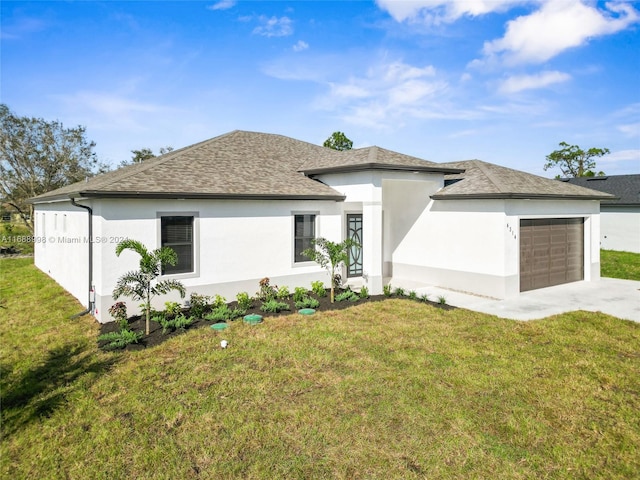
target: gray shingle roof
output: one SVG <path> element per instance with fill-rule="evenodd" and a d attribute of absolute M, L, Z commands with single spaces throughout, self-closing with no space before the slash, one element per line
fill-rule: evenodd
<path fill-rule="evenodd" d="M 456 172 L 450 168 L 445 168 L 440 164 L 381 148 L 376 146 L 338 152 L 334 155 L 327 155 L 307 160 L 300 170 L 309 175 L 331 172 L 342 172 L 369 169 L 380 169 L 403 170 L 435 172 Z"/>
<path fill-rule="evenodd" d="M 369 168 L 404 169 L 434 171 L 449 171 L 434 163 L 376 147 L 372 147 L 342 152 L 279 135 L 236 130 L 200 143 L 180 149 L 146 161 L 110 172 L 44 194 L 31 199 L 34 203 L 73 196 L 97 197 L 200 198 L 239 198 L 324 199 L 343 200 L 345 196 L 330 187 L 309 177 L 312 173 L 345 171 Z"/>
<path fill-rule="evenodd" d="M 445 173 L 449 181 L 460 180 L 435 193 L 433 199 L 476 198 L 554 198 L 609 199 L 613 196 L 599 192 L 483 162 L 477 160 L 439 164 L 377 147 L 370 147 L 345 151 L 338 151 L 279 135 L 236 130 L 232 132 L 126 167 L 34 197 L 31 202 L 36 203 L 73 197 L 174 198 L 251 198 L 344 200 L 344 196 L 333 188 L 313 179 L 313 175 L 330 172 L 343 172 L 370 169 L 409 170 Z"/>
<path fill-rule="evenodd" d="M 283 136 L 242 131 L 234 131 L 200 143 L 180 149 L 152 159 L 91 178 L 86 182 L 81 182 L 35 197 L 34 202 L 54 198 L 65 198 L 71 196 L 92 196 L 208 198 L 246 197 L 253 198 L 294 198 L 343 200 L 343 195 L 335 190 L 298 172 L 298 168 L 310 158 L 331 154 L 333 150 Z"/>
<path fill-rule="evenodd" d="M 528 199 L 537 198 L 590 199 L 608 199 L 613 197 L 609 194 L 546 178 L 477 160 L 446 163 L 440 165 L 455 168 L 464 169 L 463 173 L 445 175 L 445 187 L 430 197 L 439 200 L 465 199 L 472 198 L 524 198 Z"/>
<path fill-rule="evenodd" d="M 561 179 L 561 181 L 580 186 L 608 193 L 616 196 L 616 199 L 610 199 L 602 202 L 603 205 L 632 206 L 640 206 L 640 174 L 629 174 L 627 175 L 620 175 L 597 177 L 588 177 Z"/>

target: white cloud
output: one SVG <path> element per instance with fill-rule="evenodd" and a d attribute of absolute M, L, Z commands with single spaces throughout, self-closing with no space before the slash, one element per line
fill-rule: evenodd
<path fill-rule="evenodd" d="M 385 10 L 397 21 L 423 22 L 429 24 L 436 24 L 444 22 L 452 22 L 464 16 L 478 16 L 493 12 L 501 12 L 519 4 L 531 3 L 531 0 L 375 0 L 381 9 Z"/>
<path fill-rule="evenodd" d="M 279 18 L 274 16 L 271 17 L 261 16 L 258 18 L 260 25 L 254 28 L 253 33 L 256 34 L 268 37 L 282 37 L 291 35 L 293 32 L 292 20 L 288 17 L 284 16 Z"/>
<path fill-rule="evenodd" d="M 508 78 L 502 82 L 499 89 L 501 93 L 507 94 L 520 92 L 520 91 L 543 88 L 555 84 L 565 82 L 571 79 L 571 75 L 558 71 L 546 71 L 532 75 L 515 75 Z"/>
<path fill-rule="evenodd" d="M 301 40 L 299 40 L 293 47 L 293 51 L 298 52 L 305 50 L 309 48 L 309 44 L 308 43 Z"/>
<path fill-rule="evenodd" d="M 632 161 L 636 162 L 640 162 L 640 149 L 629 149 L 627 150 L 622 150 L 613 152 L 600 158 L 597 162 L 608 163 L 614 163 Z"/>
<path fill-rule="evenodd" d="M 418 67 L 399 61 L 383 62 L 369 68 L 364 75 L 351 77 L 346 80 L 329 82 L 330 91 L 316 102 L 316 107 L 333 111 L 345 121 L 353 124 L 376 128 L 392 128 L 403 124 L 410 119 L 443 118 L 477 118 L 477 112 L 464 111 L 452 106 L 449 100 L 450 86 L 446 80 L 438 77 L 436 70 L 431 66 Z"/>
<path fill-rule="evenodd" d="M 214 4 L 206 7 L 207 9 L 212 10 L 226 10 L 231 8 L 235 6 L 237 2 L 234 0 L 220 0 Z"/>
<path fill-rule="evenodd" d="M 145 120 L 149 114 L 168 113 L 170 109 L 160 105 L 133 100 L 117 93 L 111 93 L 87 91 L 81 91 L 74 94 L 60 95 L 54 97 L 63 102 L 65 110 L 69 111 L 75 117 L 79 118 L 81 123 L 91 124 L 95 128 L 112 128 L 116 126 L 120 129 L 133 130 L 145 130 Z"/>
<path fill-rule="evenodd" d="M 627 136 L 632 137 L 636 137 L 640 138 L 640 122 L 636 123 L 634 123 L 621 125 L 617 126 L 617 129 L 621 132 Z"/>
<path fill-rule="evenodd" d="M 640 15 L 631 5 L 623 3 L 606 3 L 606 11 L 578 0 L 546 1 L 540 9 L 528 15 L 524 15 L 508 22 L 505 37 L 485 43 L 483 50 L 486 57 L 500 55 L 509 64 L 530 63 L 542 63 L 570 48 L 581 46 L 594 37 L 613 34 L 626 28 L 640 19 Z"/>

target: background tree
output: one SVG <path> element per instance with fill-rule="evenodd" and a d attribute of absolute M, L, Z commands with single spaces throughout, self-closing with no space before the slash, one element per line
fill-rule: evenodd
<path fill-rule="evenodd" d="M 167 265 L 175 266 L 178 261 L 177 253 L 169 247 L 163 247 L 149 252 L 145 246 L 138 240 L 126 239 L 117 244 L 115 253 L 118 257 L 124 250 L 128 249 L 140 254 L 139 270 L 128 272 L 118 279 L 117 283 L 112 295 L 115 301 L 122 296 L 127 296 L 136 301 L 145 301 L 146 335 L 150 334 L 150 314 L 151 300 L 154 296 L 168 293 L 173 290 L 177 290 L 183 299 L 186 292 L 184 285 L 176 280 L 168 280 L 156 281 L 162 272 L 162 268 Z"/>
<path fill-rule="evenodd" d="M 157 157 L 150 148 L 143 148 L 139 150 L 132 150 L 131 152 L 133 155 L 131 160 L 125 160 L 120 163 L 119 167 L 121 167 L 139 163 L 141 163 L 146 160 Z M 174 150 L 172 146 L 167 146 L 159 148 L 159 155 L 163 155 Z"/>
<path fill-rule="evenodd" d="M 547 163 L 543 167 L 545 171 L 550 168 L 556 167 L 560 168 L 564 177 L 574 177 L 595 176 L 596 163 L 594 159 L 610 153 L 610 150 L 606 148 L 591 148 L 585 151 L 576 145 L 570 145 L 563 141 L 558 144 L 563 148 L 554 151 L 550 154 L 546 156 Z M 604 172 L 600 171 L 597 175 L 604 175 Z"/>
<path fill-rule="evenodd" d="M 350 248 L 360 248 L 362 247 L 351 239 L 346 239 L 339 243 L 332 242 L 322 237 L 320 237 L 312 241 L 312 247 L 304 250 L 302 254 L 311 259 L 327 270 L 331 277 L 331 293 L 330 302 L 334 302 L 336 282 L 336 270 L 341 264 L 347 262 L 348 258 L 348 252 Z"/>
<path fill-rule="evenodd" d="M 323 146 L 336 150 L 343 151 L 352 149 L 353 145 L 353 142 L 345 136 L 344 132 L 335 131 L 323 144 Z"/>
<path fill-rule="evenodd" d="M 19 214 L 26 226 L 33 232 L 33 206 L 26 203 L 27 199 L 84 179 L 107 170 L 106 166 L 99 163 L 93 150 L 95 143 L 85 138 L 85 127 L 65 128 L 60 121 L 47 121 L 41 118 L 16 116 L 5 104 L 0 104 L 0 194 L 2 203 L 6 205 Z"/>

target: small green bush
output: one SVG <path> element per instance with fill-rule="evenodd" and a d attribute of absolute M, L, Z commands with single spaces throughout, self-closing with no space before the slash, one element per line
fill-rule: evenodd
<path fill-rule="evenodd" d="M 259 283 L 260 289 L 256 294 L 257 298 L 264 302 L 272 300 L 276 298 L 277 292 L 277 288 L 270 285 L 270 279 L 268 277 L 262 278 Z"/>
<path fill-rule="evenodd" d="M 429 300 L 428 294 L 424 294 L 420 296 L 420 301 L 427 303 Z"/>
<path fill-rule="evenodd" d="M 279 302 L 275 299 L 270 300 L 266 301 L 261 305 L 260 310 L 269 313 L 277 313 L 282 311 L 291 310 L 288 304 L 283 302 Z"/>
<path fill-rule="evenodd" d="M 406 291 L 401 287 L 397 287 L 396 289 L 395 287 L 394 294 L 395 296 L 402 297 L 406 295 Z"/>
<path fill-rule="evenodd" d="M 110 314 L 118 324 L 121 330 L 124 330 L 128 328 L 128 323 L 127 308 L 125 302 L 117 302 L 108 309 Z"/>
<path fill-rule="evenodd" d="M 446 303 L 446 297 L 442 295 L 438 296 L 438 303 L 442 305 L 445 305 Z"/>
<path fill-rule="evenodd" d="M 247 292 L 241 292 L 236 295 L 236 296 L 238 307 L 238 309 L 246 311 L 253 307 L 253 300 L 249 295 Z"/>
<path fill-rule="evenodd" d="M 109 342 L 103 348 L 111 350 L 113 349 L 122 348 L 129 344 L 136 343 L 142 338 L 143 334 L 142 332 L 134 332 L 128 329 L 123 329 L 119 331 L 103 334 L 98 337 L 98 341 L 105 341 Z"/>
<path fill-rule="evenodd" d="M 301 300 L 295 302 L 295 306 L 297 309 L 312 308 L 314 309 L 319 307 L 320 303 L 318 300 L 308 296 L 304 296 Z"/>
<path fill-rule="evenodd" d="M 339 302 L 344 301 L 350 301 L 354 302 L 358 300 L 359 300 L 359 298 L 357 294 L 349 289 L 348 289 L 335 296 L 335 301 Z"/>
<path fill-rule="evenodd" d="M 408 295 L 409 299 L 413 300 L 417 300 L 418 298 L 417 292 L 413 290 L 411 290 Z"/>
<path fill-rule="evenodd" d="M 293 296 L 293 300 L 294 302 L 298 302 L 302 300 L 309 295 L 306 289 L 302 287 L 296 287 L 294 290 Z"/>
<path fill-rule="evenodd" d="M 392 295 L 392 288 L 391 284 L 388 284 L 383 286 L 383 292 L 384 296 L 389 297 Z"/>
<path fill-rule="evenodd" d="M 276 298 L 281 299 L 288 299 L 290 295 L 289 287 L 285 286 L 280 286 L 277 290 L 276 294 Z"/>
<path fill-rule="evenodd" d="M 327 294 L 327 292 L 323 282 L 321 281 L 313 281 L 311 284 L 312 290 L 314 294 L 315 294 L 319 297 L 325 297 Z"/>
<path fill-rule="evenodd" d="M 158 322 L 162 327 L 162 333 L 165 334 L 178 329 L 184 330 L 187 327 L 193 323 L 194 319 L 193 317 L 187 317 L 181 313 L 174 318 L 170 319 L 158 317 Z"/>
<path fill-rule="evenodd" d="M 362 286 L 359 293 L 359 297 L 362 299 L 366 299 L 369 298 L 369 291 L 367 287 L 366 286 Z"/>
<path fill-rule="evenodd" d="M 213 299 L 211 306 L 212 310 L 214 308 L 222 307 L 220 306 L 226 305 L 226 298 L 218 294 L 216 294 Z"/>
<path fill-rule="evenodd" d="M 210 308 L 211 296 L 203 295 L 195 293 L 191 293 L 190 298 L 190 313 L 197 318 L 202 318 L 207 310 Z"/>
<path fill-rule="evenodd" d="M 225 305 L 215 308 L 208 314 L 205 317 L 206 320 L 215 321 L 222 321 L 233 320 L 245 314 L 247 310 L 239 308 L 233 309 L 229 308 L 225 303 Z"/>
<path fill-rule="evenodd" d="M 169 301 L 165 302 L 165 310 L 164 310 L 167 317 L 174 317 L 181 313 L 181 306 L 178 302 L 174 302 Z"/>

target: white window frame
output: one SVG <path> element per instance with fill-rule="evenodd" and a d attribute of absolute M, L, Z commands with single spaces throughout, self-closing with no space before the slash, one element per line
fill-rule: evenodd
<path fill-rule="evenodd" d="M 159 247 L 162 247 L 162 217 L 193 217 L 193 230 L 192 234 L 193 244 L 193 253 L 192 266 L 193 268 L 191 272 L 168 274 L 162 274 L 161 278 L 182 279 L 200 277 L 200 225 L 199 212 L 195 211 L 163 211 L 156 213 L 157 223 L 157 243 Z"/>
<path fill-rule="evenodd" d="M 307 215 L 314 215 L 314 238 L 318 239 L 319 221 L 319 211 L 293 211 L 291 214 L 291 242 L 292 240 L 291 249 L 291 263 L 293 267 L 305 267 L 317 265 L 314 261 L 310 259 L 305 261 L 296 261 L 296 222 L 296 216 Z"/>

